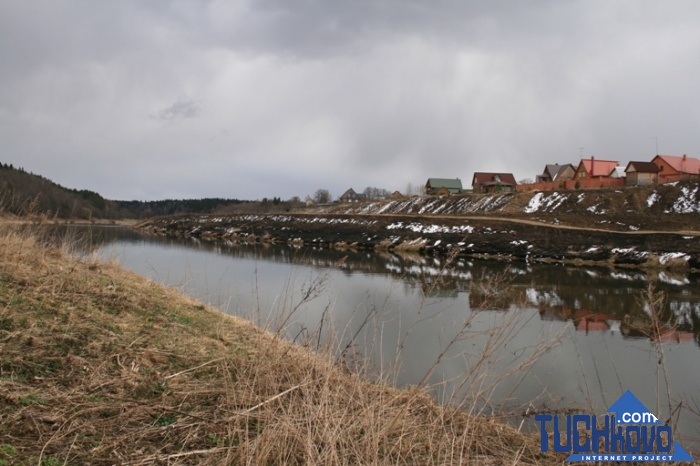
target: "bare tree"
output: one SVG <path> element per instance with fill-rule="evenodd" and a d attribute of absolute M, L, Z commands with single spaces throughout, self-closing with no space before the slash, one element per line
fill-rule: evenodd
<path fill-rule="evenodd" d="M 409 197 L 416 195 L 420 195 L 424 194 L 424 187 L 421 183 L 415 184 L 411 182 L 408 182 L 405 189 L 405 194 L 408 198 Z"/>
<path fill-rule="evenodd" d="M 318 204 L 326 204 L 331 202 L 332 198 L 330 192 L 326 189 L 318 189 L 315 193 L 313 197 L 314 202 Z"/>
<path fill-rule="evenodd" d="M 377 200 L 384 199 L 388 198 L 390 193 L 384 189 L 373 187 L 367 187 L 363 192 L 366 199 L 371 200 Z"/>

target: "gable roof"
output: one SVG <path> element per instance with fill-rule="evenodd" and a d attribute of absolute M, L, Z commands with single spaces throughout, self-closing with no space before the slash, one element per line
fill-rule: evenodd
<path fill-rule="evenodd" d="M 438 189 L 444 187 L 450 190 L 455 190 L 453 189 L 461 190 L 463 189 L 461 180 L 458 178 L 453 179 L 435 178 L 429 178 L 426 184 L 426 187 L 430 187 L 434 189 Z"/>
<path fill-rule="evenodd" d="M 626 172 L 658 173 L 659 171 L 658 166 L 652 162 L 630 161 L 625 169 L 625 173 Z"/>
<path fill-rule="evenodd" d="M 512 173 L 499 173 L 479 172 L 475 172 L 473 178 L 472 185 L 481 185 L 494 184 L 509 185 L 516 186 L 517 183 Z M 496 178 L 496 177 L 498 177 L 498 182 Z"/>
<path fill-rule="evenodd" d="M 570 167 L 573 172 L 575 169 L 572 164 L 565 164 L 561 165 L 557 164 L 547 164 L 545 167 L 544 174 L 548 174 L 552 181 L 556 180 L 558 176 L 566 171 Z"/>
<path fill-rule="evenodd" d="M 692 157 L 682 156 L 657 155 L 654 159 L 660 158 L 680 173 L 696 175 L 700 173 L 700 160 Z"/>
<path fill-rule="evenodd" d="M 625 168 L 621 166 L 617 166 L 609 173 L 609 177 L 614 178 L 622 178 L 626 176 Z"/>
<path fill-rule="evenodd" d="M 618 165 L 618 161 L 605 160 L 597 159 L 592 157 L 589 159 L 581 159 L 579 166 L 580 167 L 582 163 L 586 171 L 590 177 L 597 177 L 595 176 L 607 177 Z"/>

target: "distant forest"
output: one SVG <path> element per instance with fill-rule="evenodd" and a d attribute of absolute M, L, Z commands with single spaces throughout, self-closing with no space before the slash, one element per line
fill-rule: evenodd
<path fill-rule="evenodd" d="M 25 171 L 22 167 L 16 168 L 11 164 L 0 163 L 0 211 L 17 215 L 40 214 L 52 218 L 88 220 L 99 219 L 115 220 L 124 219 L 140 219 L 164 215 L 249 212 L 287 211 L 302 205 L 300 201 L 282 201 L 278 198 L 253 201 L 219 198 L 149 201 L 116 201 L 106 199 L 96 192 L 89 190 L 81 190 L 66 188 L 42 176 Z"/>

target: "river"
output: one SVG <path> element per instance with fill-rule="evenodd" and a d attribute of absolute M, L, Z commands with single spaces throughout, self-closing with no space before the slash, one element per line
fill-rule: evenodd
<path fill-rule="evenodd" d="M 452 403 L 472 412 L 501 416 L 529 431 L 536 429 L 533 413 L 558 411 L 602 414 L 628 389 L 654 414 L 676 425 L 674 436 L 688 450 L 700 450 L 700 274 L 649 272 L 633 269 L 590 268 L 547 264 L 442 258 L 294 247 L 286 245 L 247 245 L 145 236 L 121 227 L 90 227 L 99 255 L 156 281 L 173 286 L 229 314 L 241 316 L 297 342 L 329 353 L 341 363 L 369 378 L 400 386 L 420 384 L 442 401 Z M 648 329 L 650 309 L 646 297 L 651 283 L 656 297 L 663 297 L 660 329 Z"/>

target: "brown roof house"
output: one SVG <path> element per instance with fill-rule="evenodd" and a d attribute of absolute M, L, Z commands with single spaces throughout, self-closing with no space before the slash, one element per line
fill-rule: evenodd
<path fill-rule="evenodd" d="M 463 190 L 462 183 L 459 178 L 452 179 L 434 178 L 429 178 L 425 186 L 425 192 L 429 195 L 442 195 L 461 194 Z"/>
<path fill-rule="evenodd" d="M 498 173 L 476 172 L 475 171 L 472 183 L 473 192 L 478 193 L 511 192 L 515 192 L 517 187 L 517 183 L 514 177 L 511 173 Z"/>
<path fill-rule="evenodd" d="M 366 196 L 363 194 L 359 194 L 354 191 L 354 189 L 350 188 L 344 194 L 340 196 L 339 201 L 342 203 L 350 203 L 365 200 Z"/>
<path fill-rule="evenodd" d="M 659 169 L 657 165 L 651 162 L 630 161 L 625 169 L 626 177 L 626 186 L 643 186 L 654 185 L 658 183 L 658 175 Z"/>
<path fill-rule="evenodd" d="M 564 181 L 572 179 L 575 173 L 575 167 L 571 164 L 566 164 L 562 165 L 556 164 L 547 164 L 542 174 L 536 176 L 536 182 L 545 182 Z"/>
<path fill-rule="evenodd" d="M 700 160 L 686 155 L 680 156 L 657 155 L 652 161 L 659 168 L 658 177 L 658 181 L 660 184 L 687 179 L 700 179 Z"/>

